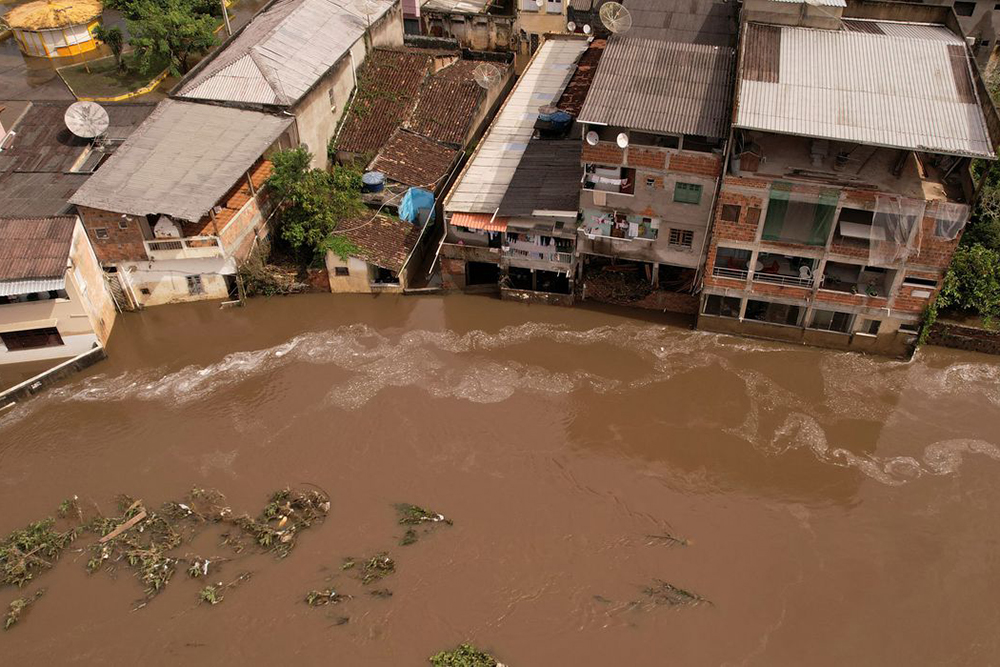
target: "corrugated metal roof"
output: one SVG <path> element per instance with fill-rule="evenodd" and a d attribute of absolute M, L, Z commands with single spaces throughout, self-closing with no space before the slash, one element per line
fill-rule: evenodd
<path fill-rule="evenodd" d="M 582 39 L 552 38 L 544 41 L 519 79 L 447 198 L 444 210 L 492 214 L 499 207 L 533 132 L 539 107 L 552 104 L 557 101 L 574 72 L 576 61 L 587 48 L 588 42 Z"/>
<path fill-rule="evenodd" d="M 582 142 L 578 139 L 558 140 L 532 139 L 521 160 L 499 208 L 499 214 L 511 217 L 533 215 L 535 211 L 577 211 L 579 204 L 580 185 L 583 174 L 581 159 Z"/>
<path fill-rule="evenodd" d="M 722 138 L 727 136 L 735 52 L 727 47 L 674 43 L 626 36 L 612 38 L 601 59 L 598 70 L 579 117 L 579 122 L 590 122 L 652 132 L 675 134 L 691 134 Z"/>
<path fill-rule="evenodd" d="M 457 212 L 452 215 L 450 224 L 457 226 L 488 231 L 501 232 L 506 231 L 508 224 L 508 218 L 504 217 L 495 216 L 488 214 L 476 214 Z"/>
<path fill-rule="evenodd" d="M 73 215 L 41 218 L 0 218 L 0 281 L 19 281 L 49 278 L 55 279 L 64 277 L 70 252 L 77 218 Z M 44 291 L 40 289 L 18 292 L 8 292 L 5 294 L 22 293 L 29 291 Z"/>
<path fill-rule="evenodd" d="M 48 216 L 64 214 L 72 208 L 68 201 L 80 186 L 88 180 L 90 173 L 35 172 L 11 172 L 0 176 L 0 216 Z"/>
<path fill-rule="evenodd" d="M 182 97 L 235 102 L 293 105 L 364 35 L 368 20 L 354 0 L 278 0 L 261 12 L 224 46 L 182 81 L 175 95 Z M 377 8 L 370 18 L 373 23 L 380 18 L 395 4 L 394 0 L 375 0 Z"/>
<path fill-rule="evenodd" d="M 832 7 L 846 7 L 847 3 L 846 0 L 773 0 L 771 1 L 792 4 L 809 4 Z"/>
<path fill-rule="evenodd" d="M 70 200 L 74 204 L 133 215 L 166 214 L 188 221 L 199 221 L 260 157 L 292 122 L 292 118 L 212 105 L 167 100 L 160 103 L 151 115 L 77 192 Z"/>
<path fill-rule="evenodd" d="M 11 281 L 0 281 L 0 296 L 10 296 L 65 289 L 65 277 L 60 278 L 38 279 Z"/>
<path fill-rule="evenodd" d="M 737 31 L 736 16 L 737 3 L 730 0 L 623 0 L 632 17 L 632 26 L 626 34 L 630 37 L 693 44 L 720 46 L 734 46 Z"/>
<path fill-rule="evenodd" d="M 487 7 L 491 4 L 491 0 L 425 0 L 421 5 L 422 11 L 427 11 L 447 13 L 465 13 L 472 14 L 485 13 Z"/>
<path fill-rule="evenodd" d="M 967 49 L 962 39 L 943 27 L 851 20 L 843 31 L 748 24 L 743 44 L 743 65 L 735 125 L 739 127 L 923 151 L 990 157 L 994 155 L 980 103 L 976 98 Z"/>

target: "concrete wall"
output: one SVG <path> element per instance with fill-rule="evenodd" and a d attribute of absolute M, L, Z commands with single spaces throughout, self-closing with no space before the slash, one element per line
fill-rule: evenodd
<path fill-rule="evenodd" d="M 78 292 L 90 322 L 91 328 L 102 345 L 106 345 L 116 318 L 117 313 L 114 302 L 104 277 L 104 272 L 89 241 L 82 223 L 78 221 L 75 228 L 69 261 L 74 269 L 70 272 L 74 290 Z"/>
<path fill-rule="evenodd" d="M 458 12 L 447 13 L 424 10 L 421 20 L 424 33 L 431 36 L 455 39 L 462 47 L 478 51 L 501 51 L 516 50 L 518 43 L 515 17 L 489 14 L 466 14 Z"/>
<path fill-rule="evenodd" d="M 224 275 L 236 274 L 235 262 L 231 259 L 219 257 L 213 258 L 182 260 L 165 260 L 154 262 L 133 263 L 125 262 L 118 264 L 118 271 L 126 273 L 140 303 L 144 307 L 174 303 L 228 298 L 229 293 Z M 188 286 L 187 276 L 201 276 L 203 293 L 192 293 Z"/>
<path fill-rule="evenodd" d="M 929 344 L 989 354 L 1000 355 L 1000 331 L 983 329 L 940 320 L 932 326 L 927 340 Z"/>
<path fill-rule="evenodd" d="M 0 408 L 26 399 L 32 395 L 36 394 L 55 383 L 106 358 L 107 354 L 104 348 L 100 346 L 92 346 L 82 351 L 71 359 L 7 390 L 0 394 Z"/>
<path fill-rule="evenodd" d="M 371 293 L 371 276 L 368 263 L 360 259 L 353 257 L 342 259 L 335 253 L 328 251 L 325 258 L 329 281 L 329 290 L 334 293 Z M 349 276 L 339 276 L 335 274 L 338 267 L 347 267 Z"/>
<path fill-rule="evenodd" d="M 335 133 L 354 90 L 356 71 L 364 62 L 369 47 L 363 38 L 355 42 L 351 48 L 302 100 L 290 109 L 296 117 L 296 124 L 299 141 L 307 145 L 313 156 L 311 167 L 324 169 L 327 165 L 327 145 Z M 403 22 L 401 5 L 397 3 L 381 18 L 372 24 L 370 33 L 372 44 L 376 47 L 394 47 L 403 45 Z"/>

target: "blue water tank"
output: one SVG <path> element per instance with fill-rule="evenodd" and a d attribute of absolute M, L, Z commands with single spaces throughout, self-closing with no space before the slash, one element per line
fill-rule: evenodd
<path fill-rule="evenodd" d="M 385 185 L 385 177 L 383 173 L 375 171 L 371 171 L 363 174 L 362 179 L 362 191 L 365 192 L 376 193 L 382 191 Z"/>

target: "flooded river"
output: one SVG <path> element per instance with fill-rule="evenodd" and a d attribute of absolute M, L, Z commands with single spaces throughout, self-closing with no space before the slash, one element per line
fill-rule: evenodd
<path fill-rule="evenodd" d="M 1000 665 L 1000 359 L 930 348 L 908 363 L 710 335 L 663 319 L 637 320 L 612 313 L 503 303 L 483 297 L 336 297 L 317 295 L 253 302 L 245 309 L 221 311 L 215 304 L 167 306 L 120 318 L 110 343 L 111 358 L 0 417 L 0 535 L 52 513 L 62 499 L 75 495 L 107 507 L 123 492 L 157 506 L 195 486 L 219 488 L 235 508 L 259 509 L 273 489 L 308 484 L 328 491 L 333 506 L 326 521 L 304 533 L 286 560 L 255 555 L 218 576 L 228 580 L 245 568 L 255 575 L 214 607 L 197 603 L 199 584 L 179 572 L 163 593 L 135 612 L 143 588 L 129 572 L 85 574 L 86 555 L 70 551 L 36 581 L 48 590 L 23 621 L 0 637 L 6 664 L 322 664 L 380 666 L 424 665 L 428 656 L 469 639 L 513 667 L 561 665 Z M 380 583 L 394 593 L 388 599 L 367 595 L 341 566 L 345 557 L 390 551 L 398 570 Z M 402 547 L 393 502 L 432 507 L 455 521 Z M 661 580 L 708 600 L 698 605 L 657 605 L 643 590 Z M 310 608 L 303 601 L 305 592 L 331 585 L 356 597 L 335 607 Z M 0 610 L 17 594 L 0 588 Z"/>

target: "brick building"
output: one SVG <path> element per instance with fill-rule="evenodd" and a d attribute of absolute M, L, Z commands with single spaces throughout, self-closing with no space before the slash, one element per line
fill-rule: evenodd
<path fill-rule="evenodd" d="M 706 259 L 698 327 L 707 329 L 840 348 L 903 356 L 911 349 L 922 313 L 939 288 L 968 215 L 975 188 L 968 168 L 971 157 L 994 159 L 1000 124 L 967 45 L 947 8 L 911 6 L 904 17 L 898 4 L 858 3 L 839 9 L 836 22 L 823 12 L 814 25 L 763 23 L 780 3 L 758 2 L 747 5 L 742 26 L 731 156 L 722 183 Z"/>
<path fill-rule="evenodd" d="M 118 279 L 122 293 L 132 306 L 147 306 L 178 301 L 225 298 L 233 292 L 237 261 L 249 255 L 255 241 L 268 235 L 268 219 L 273 206 L 264 187 L 272 165 L 265 157 L 279 146 L 290 146 L 291 118 L 246 110 L 169 100 L 160 103 L 149 117 L 69 200 L 76 205 L 100 263 Z"/>

